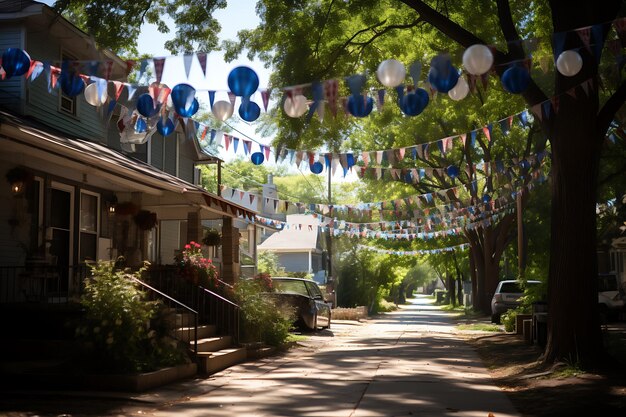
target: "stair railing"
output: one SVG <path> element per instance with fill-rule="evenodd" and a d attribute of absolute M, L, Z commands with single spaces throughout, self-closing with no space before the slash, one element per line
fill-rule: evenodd
<path fill-rule="evenodd" d="M 159 290 L 140 280 L 135 277 L 131 279 L 147 291 L 151 299 L 157 299 L 162 302 L 168 308 L 181 310 L 192 315 L 193 319 L 193 327 L 183 321 L 180 327 L 172 336 L 177 339 L 186 341 L 187 346 L 189 345 L 189 341 L 193 341 L 193 354 L 196 355 L 198 350 L 197 346 L 198 338 L 198 326 L 199 322 L 198 315 L 198 311 L 188 306 Z M 176 328 L 176 322 L 172 328 Z"/>
<path fill-rule="evenodd" d="M 238 345 L 239 341 L 240 313 L 240 306 L 224 297 L 204 287 L 199 287 L 197 307 L 201 320 L 205 320 L 216 325 L 220 332 L 231 336 L 234 345 Z"/>

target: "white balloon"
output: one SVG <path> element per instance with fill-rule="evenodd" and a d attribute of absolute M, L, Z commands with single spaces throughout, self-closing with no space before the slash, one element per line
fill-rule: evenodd
<path fill-rule="evenodd" d="M 557 59 L 556 64 L 557 69 L 562 75 L 570 77 L 576 75 L 581 70 L 583 63 L 582 58 L 578 52 L 574 50 L 566 50 L 559 55 Z"/>
<path fill-rule="evenodd" d="M 463 65 L 469 74 L 476 75 L 481 75 L 487 73 L 491 68 L 493 64 L 493 55 L 491 51 L 487 46 L 480 44 L 475 44 L 466 49 L 462 57 Z"/>
<path fill-rule="evenodd" d="M 166 101 L 166 108 L 167 110 L 171 110 L 173 107 L 173 102 L 171 96 L 172 95 L 168 95 L 168 97 Z"/>
<path fill-rule="evenodd" d="M 233 113 L 233 107 L 229 101 L 225 101 L 221 100 L 214 103 L 212 107 L 212 112 L 217 119 L 221 121 L 225 121 L 231 117 Z"/>
<path fill-rule="evenodd" d="M 293 118 L 297 118 L 301 116 L 306 113 L 308 109 L 306 96 L 301 95 L 297 95 L 292 98 L 287 97 L 284 103 L 284 108 L 285 112 L 288 116 Z"/>
<path fill-rule="evenodd" d="M 380 63 L 377 70 L 377 76 L 380 82 L 386 87 L 395 87 L 403 83 L 405 79 L 406 74 L 406 70 L 404 64 L 394 59 L 389 59 Z"/>
<path fill-rule="evenodd" d="M 100 106 L 106 103 L 108 95 L 106 89 L 103 92 L 99 98 L 98 87 L 96 81 L 95 83 L 90 84 L 85 88 L 84 93 L 85 99 L 87 103 L 93 106 Z"/>
<path fill-rule="evenodd" d="M 448 93 L 449 97 L 453 100 L 458 101 L 464 99 L 468 95 L 469 91 L 469 86 L 467 82 L 464 77 L 460 76 L 456 84 Z"/>

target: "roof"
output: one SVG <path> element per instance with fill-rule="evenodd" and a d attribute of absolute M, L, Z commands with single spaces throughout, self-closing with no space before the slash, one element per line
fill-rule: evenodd
<path fill-rule="evenodd" d="M 253 218 L 254 212 L 228 201 L 197 186 L 158 169 L 144 162 L 126 155 L 102 144 L 71 137 L 56 132 L 40 123 L 27 118 L 17 116 L 0 110 L 0 140 L 5 140 L 17 146 L 23 146 L 43 152 L 49 158 L 60 158 L 92 168 L 118 186 L 143 186 L 149 189 L 174 192 L 179 194 L 194 193 L 202 195 L 208 205 L 220 208 L 225 212 L 229 211 L 235 216 L 242 215 L 249 218 Z"/>
<path fill-rule="evenodd" d="M 279 232 L 273 234 L 257 247 L 260 251 L 283 252 L 306 252 L 319 250 L 318 241 L 319 232 L 318 229 L 319 220 L 314 219 L 314 217 L 309 215 L 288 215 L 285 228 Z"/>
<path fill-rule="evenodd" d="M 19 12 L 33 5 L 43 5 L 39 2 L 30 0 L 4 0 L 0 2 L 0 13 L 10 13 Z"/>

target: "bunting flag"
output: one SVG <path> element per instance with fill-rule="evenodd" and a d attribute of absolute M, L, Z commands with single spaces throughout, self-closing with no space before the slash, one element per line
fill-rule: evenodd
<path fill-rule="evenodd" d="M 207 54 L 205 53 L 197 53 L 196 56 L 200 65 L 202 71 L 205 78 L 206 78 L 207 64 Z"/>
<path fill-rule="evenodd" d="M 195 54 L 185 54 L 184 56 L 183 54 L 184 67 L 187 80 L 188 79 L 190 74 L 191 67 L 193 62 L 193 58 L 195 57 Z"/>
<path fill-rule="evenodd" d="M 164 69 L 165 62 L 165 58 L 153 58 L 153 62 L 155 71 L 156 80 L 157 84 L 161 83 L 162 76 Z"/>
<path fill-rule="evenodd" d="M 269 102 L 269 98 L 271 93 L 271 90 L 269 89 L 263 89 L 262 91 L 261 89 L 262 104 L 263 102 L 264 111 L 268 112 L 267 111 L 268 106 Z"/>

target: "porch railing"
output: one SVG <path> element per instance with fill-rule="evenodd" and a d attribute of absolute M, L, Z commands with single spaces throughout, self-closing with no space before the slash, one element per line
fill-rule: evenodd
<path fill-rule="evenodd" d="M 0 303 L 4 304 L 13 303 L 36 303 L 63 304 L 78 301 L 84 285 L 84 280 L 90 269 L 85 265 L 64 266 L 41 264 L 28 264 L 24 266 L 0 266 Z"/>

